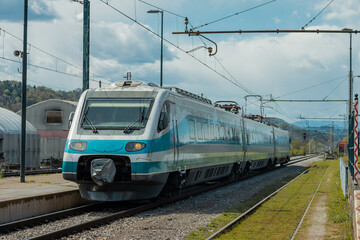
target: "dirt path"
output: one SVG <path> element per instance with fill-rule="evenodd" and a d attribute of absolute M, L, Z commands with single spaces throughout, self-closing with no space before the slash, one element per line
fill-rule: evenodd
<path fill-rule="evenodd" d="M 326 239 L 327 229 L 326 230 L 327 219 L 328 205 L 327 207 L 328 198 L 330 181 L 332 173 L 326 175 L 327 180 L 323 182 L 312 204 L 306 217 L 305 218 L 305 222 L 302 227 L 296 239 L 309 240 L 321 240 Z"/>
<path fill-rule="evenodd" d="M 326 234 L 326 230 L 327 212 L 327 205 L 326 207 L 327 197 L 324 195 L 318 198 L 316 202 L 312 208 L 312 212 L 309 216 L 311 224 L 308 228 L 304 239 L 319 240 L 325 239 Z"/>

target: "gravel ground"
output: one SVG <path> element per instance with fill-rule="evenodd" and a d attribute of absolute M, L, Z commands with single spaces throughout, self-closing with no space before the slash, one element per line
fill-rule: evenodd
<path fill-rule="evenodd" d="M 156 209 L 139 214 L 133 217 L 118 220 L 108 225 L 77 234 L 63 239 L 157 239 L 184 239 L 189 232 L 206 226 L 211 220 L 221 216 L 222 213 L 228 209 L 239 205 L 245 201 L 265 187 L 273 184 L 287 176 L 297 173 L 304 169 L 303 167 L 315 161 L 321 160 L 321 158 L 315 158 L 270 172 L 262 175 L 209 192 Z M 51 223 L 46 226 L 46 231 L 51 231 L 62 228 L 76 222 L 83 222 L 107 213 L 101 213 L 91 213 Z M 44 226 L 39 226 L 34 228 L 23 230 L 7 235 L 0 236 L 0 239 L 27 239 L 45 233 Z"/>

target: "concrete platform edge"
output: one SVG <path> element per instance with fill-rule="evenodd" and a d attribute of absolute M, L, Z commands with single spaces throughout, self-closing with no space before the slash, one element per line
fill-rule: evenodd
<path fill-rule="evenodd" d="M 85 203 L 88 203 L 88 201 L 82 198 L 78 190 L 70 190 L 68 191 L 58 192 L 35 196 L 16 199 L 8 200 L 0 202 L 0 224 L 27 218 L 65 209 L 78 206 Z"/>

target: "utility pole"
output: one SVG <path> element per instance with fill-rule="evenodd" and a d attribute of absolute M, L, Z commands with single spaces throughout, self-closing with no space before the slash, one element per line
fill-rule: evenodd
<path fill-rule="evenodd" d="M 27 96 L 26 92 L 27 82 L 27 33 L 28 11 L 28 0 L 24 0 L 24 16 L 23 47 L 23 51 L 22 72 L 22 104 L 21 125 L 21 152 L 20 173 L 20 182 L 25 182 L 25 173 L 26 165 L 25 167 L 26 153 L 26 100 Z"/>
<path fill-rule="evenodd" d="M 146 12 L 149 13 L 157 13 L 155 14 L 160 13 L 161 15 L 161 46 L 160 63 L 160 87 L 164 86 L 163 85 L 163 18 L 164 12 L 159 10 L 150 10 Z"/>
<path fill-rule="evenodd" d="M 353 85 L 352 68 L 352 33 L 350 33 L 350 49 L 349 47 L 350 55 L 349 53 L 350 57 L 350 61 L 349 76 L 349 115 L 351 115 L 352 103 L 353 89 Z"/>
<path fill-rule="evenodd" d="M 83 3 L 83 54 L 83 92 L 88 89 L 89 89 L 89 65 L 90 43 L 89 45 L 90 37 L 90 1 L 88 0 L 84 0 Z"/>

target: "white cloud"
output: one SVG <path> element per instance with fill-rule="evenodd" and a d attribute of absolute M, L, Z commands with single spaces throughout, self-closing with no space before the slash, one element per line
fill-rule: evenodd
<path fill-rule="evenodd" d="M 337 20 L 342 22 L 344 27 L 353 27 L 358 26 L 360 22 L 360 18 L 359 14 L 360 10 L 360 5 L 358 0 L 348 0 L 344 1 L 334 1 L 324 13 L 324 19 L 327 20 Z M 327 4 L 324 2 L 317 5 L 316 4 L 316 9 L 319 10 L 323 8 Z"/>
<path fill-rule="evenodd" d="M 281 22 L 280 18 L 276 17 L 272 18 L 274 19 L 274 23 L 277 24 Z"/>
<path fill-rule="evenodd" d="M 294 16 L 299 17 L 299 15 L 298 10 L 294 10 L 291 14 L 291 16 Z"/>

